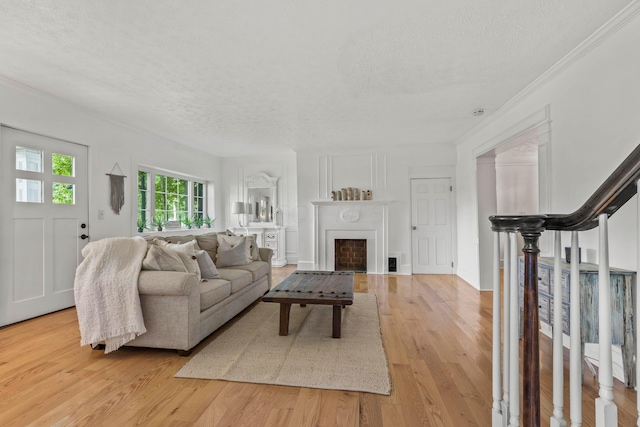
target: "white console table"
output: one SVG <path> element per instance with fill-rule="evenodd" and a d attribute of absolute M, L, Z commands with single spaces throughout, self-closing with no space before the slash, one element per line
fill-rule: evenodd
<path fill-rule="evenodd" d="M 242 235 L 247 235 L 256 234 L 258 247 L 269 248 L 273 250 L 272 266 L 277 267 L 282 267 L 287 264 L 286 251 L 285 227 L 276 226 L 272 223 L 250 223 L 249 225 L 241 227 L 239 226 L 235 226 L 230 228 L 235 234 Z"/>

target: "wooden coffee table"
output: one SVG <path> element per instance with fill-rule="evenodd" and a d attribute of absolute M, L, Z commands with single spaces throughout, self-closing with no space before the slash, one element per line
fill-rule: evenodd
<path fill-rule="evenodd" d="M 262 301 L 280 303 L 280 318 L 279 335 L 284 336 L 288 335 L 290 309 L 292 304 L 299 304 L 303 307 L 307 304 L 333 305 L 333 325 L 332 338 L 341 338 L 341 310 L 347 305 L 353 305 L 354 277 L 354 272 L 310 271 L 295 271 L 281 283 L 263 296 Z"/>

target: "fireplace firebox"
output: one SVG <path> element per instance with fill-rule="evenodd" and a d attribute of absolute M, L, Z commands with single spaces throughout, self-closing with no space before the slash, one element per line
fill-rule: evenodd
<path fill-rule="evenodd" d="M 367 272 L 367 239 L 335 239 L 335 271 L 344 271 Z"/>

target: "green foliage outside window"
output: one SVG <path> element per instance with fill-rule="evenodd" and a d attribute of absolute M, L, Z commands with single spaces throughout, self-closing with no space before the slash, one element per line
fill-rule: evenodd
<path fill-rule="evenodd" d="M 157 228 L 156 221 L 170 222 L 169 226 L 174 227 L 176 222 L 180 223 L 187 227 L 194 224 L 198 227 L 202 226 L 204 221 L 206 201 L 206 184 L 185 179 L 164 175 L 149 171 L 138 170 L 138 214 L 137 216 L 139 229 L 141 224 L 150 224 Z"/>
<path fill-rule="evenodd" d="M 181 217 L 188 216 L 188 182 L 187 180 L 161 175 L 156 175 L 155 180 L 155 209 L 156 215 L 160 214 L 166 221 L 179 221 Z"/>
<path fill-rule="evenodd" d="M 150 220 L 148 200 L 149 200 L 148 185 L 148 172 L 142 171 L 138 171 L 138 216 L 137 220 L 138 228 L 144 228 L 145 225 L 149 224 Z M 144 224 L 141 227 L 140 224 Z"/>
<path fill-rule="evenodd" d="M 52 200 L 54 204 L 74 204 L 74 186 L 70 184 L 53 182 L 52 191 Z M 52 156 L 52 171 L 54 175 L 63 176 L 73 176 L 74 157 L 68 156 L 53 153 Z"/>

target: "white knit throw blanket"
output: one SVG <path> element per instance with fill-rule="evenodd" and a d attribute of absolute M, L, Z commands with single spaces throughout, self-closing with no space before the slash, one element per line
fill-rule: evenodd
<path fill-rule="evenodd" d="M 108 238 L 89 243 L 82 251 L 84 259 L 76 270 L 74 289 L 75 300 L 81 335 L 81 345 L 90 344 L 94 346 L 103 341 L 106 343 L 105 353 L 112 352 L 146 331 L 143 320 L 138 289 L 138 278 L 147 248 L 147 243 L 141 236 L 132 238 Z"/>

